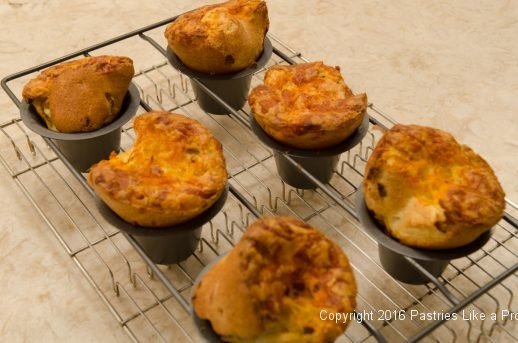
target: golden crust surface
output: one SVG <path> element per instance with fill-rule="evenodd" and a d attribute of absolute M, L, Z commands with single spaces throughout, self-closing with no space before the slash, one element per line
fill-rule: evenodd
<path fill-rule="evenodd" d="M 348 324 L 320 319 L 320 311 L 351 313 L 355 308 L 356 304 L 355 300 L 357 291 L 354 276 L 346 256 L 339 247 L 317 230 L 297 219 L 289 217 L 262 217 L 248 227 L 243 236 L 233 250 L 219 261 L 204 275 L 194 291 L 192 302 L 198 317 L 209 320 L 217 333 L 229 342 L 331 342 L 342 334 Z"/>
<path fill-rule="evenodd" d="M 232 0 L 222 3 L 205 6 L 184 14 L 168 25 L 165 31 L 165 36 L 171 49 L 185 65 L 194 70 L 212 74 L 221 74 L 235 72 L 246 68 L 252 65 L 260 55 L 263 50 L 265 36 L 269 26 L 268 13 L 266 3 L 261 0 Z"/>
<path fill-rule="evenodd" d="M 133 148 L 117 155 L 112 154 L 109 160 L 104 160 L 91 167 L 88 176 L 88 182 L 104 202 L 123 219 L 132 224 L 147 227 L 163 227 L 179 224 L 195 217 L 213 205 L 221 195 L 224 190 L 227 180 L 226 166 L 220 142 L 212 135 L 210 131 L 198 122 L 182 115 L 165 112 L 150 112 L 135 117 L 134 124 L 136 139 Z"/>
<path fill-rule="evenodd" d="M 263 84 L 253 89 L 248 100 L 254 116 L 259 125 L 273 138 L 285 144 L 302 149 L 317 149 L 330 147 L 341 142 L 351 135 L 360 125 L 364 117 L 367 104 L 367 97 L 365 93 L 354 95 L 345 83 L 338 67 L 331 67 L 319 62 L 313 62 L 289 66 L 273 66 L 267 72 Z"/>
<path fill-rule="evenodd" d="M 38 113 L 45 121 L 49 129 L 66 133 L 94 131 L 113 121 L 119 113 L 125 95 L 134 73 L 133 61 L 129 58 L 118 56 L 96 56 L 65 62 L 46 69 L 25 85 L 22 95 L 25 101 L 32 104 Z"/>
<path fill-rule="evenodd" d="M 375 148 L 366 165 L 364 187 L 366 205 L 374 214 L 378 221 L 384 225 L 388 233 L 403 244 L 424 249 L 444 249 L 460 247 L 473 241 L 499 221 L 503 214 L 505 205 L 504 192 L 493 171 L 486 161 L 467 146 L 459 144 L 450 134 L 437 129 L 414 125 L 396 125 L 385 134 Z"/>

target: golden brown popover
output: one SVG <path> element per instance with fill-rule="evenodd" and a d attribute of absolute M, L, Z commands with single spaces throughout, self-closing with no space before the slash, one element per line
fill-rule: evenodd
<path fill-rule="evenodd" d="M 247 68 L 253 64 L 263 51 L 264 39 L 269 26 L 267 7 L 265 2 L 261 0 L 233 0 L 222 3 L 205 6 L 184 14 L 168 25 L 165 31 L 165 36 L 171 49 L 185 65 L 196 71 L 213 74 L 221 74 L 235 72 Z"/>
<path fill-rule="evenodd" d="M 266 73 L 263 84 L 253 89 L 248 100 L 255 119 L 262 128 L 273 138 L 287 145 L 303 149 L 318 149 L 330 147 L 341 142 L 351 135 L 362 123 L 367 105 L 367 97 L 365 93 L 354 95 L 345 83 L 338 67 L 331 67 L 319 62 L 314 62 L 288 66 L 273 66 Z"/>
<path fill-rule="evenodd" d="M 194 291 L 192 300 L 195 312 L 200 318 L 210 320 L 213 329 L 227 342 L 331 342 L 344 332 L 349 323 L 322 320 L 320 315 L 331 313 L 352 313 L 356 305 L 356 285 L 354 276 L 346 256 L 340 248 L 320 232 L 304 222 L 290 217 L 262 217 L 248 227 L 244 234 L 233 250 L 214 265 L 201 279 Z"/>
<path fill-rule="evenodd" d="M 197 216 L 214 204 L 223 192 L 227 181 L 227 172 L 221 144 L 210 131 L 197 121 L 178 114 L 166 112 L 151 112 L 137 116 L 134 121 L 134 129 L 136 133 L 136 139 L 133 147 L 125 152 L 111 155 L 109 160 L 104 160 L 91 167 L 88 177 L 88 182 L 104 202 L 123 219 L 132 224 L 147 227 L 163 227 L 182 223 Z"/>
<path fill-rule="evenodd" d="M 433 128 L 414 125 L 397 125 L 387 131 L 376 146 L 368 161 L 365 172 L 364 188 L 366 205 L 373 213 L 377 220 L 385 226 L 387 233 L 406 245 L 426 249 L 444 249 L 460 247 L 473 241 L 499 221 L 503 214 L 505 205 L 504 192 L 493 171 L 486 161 L 467 146 L 459 144 L 449 133 Z"/>
<path fill-rule="evenodd" d="M 134 73 L 133 61 L 129 58 L 118 56 L 95 56 L 66 62 L 47 68 L 35 78 L 30 80 L 25 86 L 22 95 L 25 101 L 32 104 L 38 113 L 44 120 L 48 128 L 52 130 L 66 133 L 94 131 L 111 122 L 118 116 L 125 95 Z"/>

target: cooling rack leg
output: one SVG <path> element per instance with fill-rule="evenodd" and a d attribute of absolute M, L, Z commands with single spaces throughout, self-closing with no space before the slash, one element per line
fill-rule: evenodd
<path fill-rule="evenodd" d="M 382 336 L 379 332 L 369 321 L 363 320 L 362 319 L 362 324 L 371 334 L 379 343 L 387 343 L 386 339 Z"/>
<path fill-rule="evenodd" d="M 459 301 L 440 281 L 427 270 L 418 263 L 412 258 L 406 257 L 405 255 L 405 260 L 409 263 L 420 273 L 427 278 L 434 284 L 436 285 L 441 292 L 452 304 L 456 305 L 460 302 Z"/>
<path fill-rule="evenodd" d="M 124 232 L 120 232 L 128 241 L 134 248 L 137 252 L 143 259 L 153 274 L 155 276 L 161 281 L 168 290 L 175 298 L 178 302 L 188 313 L 192 313 L 192 309 L 190 305 L 182 296 L 171 283 L 169 280 L 162 272 L 155 263 L 151 261 L 151 260 L 132 236 Z"/>

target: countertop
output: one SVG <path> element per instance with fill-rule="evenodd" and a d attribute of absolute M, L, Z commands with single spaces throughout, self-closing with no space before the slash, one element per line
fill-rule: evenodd
<path fill-rule="evenodd" d="M 470 146 L 487 160 L 496 172 L 510 200 L 518 201 L 518 61 L 518 1 L 474 1 L 437 2 L 396 0 L 390 1 L 288 0 L 284 1 L 268 1 L 271 22 L 270 31 L 310 60 L 323 60 L 328 64 L 340 66 L 345 79 L 355 92 L 366 91 L 370 101 L 400 122 L 428 125 L 449 131 L 461 142 Z M 87 283 L 5 169 L 0 168 L 0 340 L 5 342 L 28 341 L 128 341 L 127 337 Z M 157 1 L 117 0 L 113 1 L 59 0 L 5 0 L 0 3 L 0 77 L 27 68 L 207 3 L 203 1 Z M 2 91 L 0 95 L 0 123 L 17 116 L 17 109 Z"/>

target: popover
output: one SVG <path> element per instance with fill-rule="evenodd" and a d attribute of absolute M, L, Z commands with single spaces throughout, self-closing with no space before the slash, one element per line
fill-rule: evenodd
<path fill-rule="evenodd" d="M 136 135 L 134 146 L 130 149 L 117 155 L 113 153 L 108 160 L 103 160 L 91 167 L 88 176 L 88 182 L 104 202 L 126 222 L 145 227 L 161 227 L 170 226 L 184 222 L 197 216 L 214 204 L 223 192 L 227 181 L 227 172 L 221 144 L 210 131 L 197 121 L 178 114 L 166 112 L 150 112 L 137 116 L 134 121 L 134 128 Z"/>
<path fill-rule="evenodd" d="M 194 290 L 192 301 L 196 313 L 200 318 L 209 320 L 215 332 L 219 334 L 224 341 L 235 342 L 331 342 L 344 332 L 349 323 L 321 320 L 321 311 L 347 313 L 351 313 L 355 308 L 357 290 L 354 276 L 346 256 L 340 248 L 319 231 L 302 221 L 289 217 L 263 217 L 250 225 L 234 248 L 211 268 L 201 279 Z"/>
<path fill-rule="evenodd" d="M 22 95 L 24 100 L 33 105 L 50 130 L 67 133 L 94 131 L 108 124 L 117 118 L 124 98 L 134 73 L 133 61 L 129 58 L 121 56 L 95 56 L 66 62 L 47 68 L 36 77 L 28 82 L 23 89 Z"/>
<path fill-rule="evenodd" d="M 505 207 L 504 192 L 495 174 L 486 161 L 467 146 L 459 144 L 452 135 L 438 129 L 414 125 L 396 125 L 380 139 L 367 163 L 365 172 L 364 189 L 366 206 L 372 211 L 375 217 L 386 229 L 387 233 L 405 245 L 425 249 L 446 249 L 460 247 L 471 242 L 493 226 L 501 219 Z"/>
<path fill-rule="evenodd" d="M 202 7 L 184 14 L 168 25 L 165 31 L 165 36 L 171 49 L 186 66 L 196 71 L 212 74 L 222 74 L 236 72 L 252 66 L 263 50 L 264 39 L 269 27 L 268 13 L 266 3 L 261 0 L 232 0 L 226 2 Z"/>
<path fill-rule="evenodd" d="M 266 73 L 263 85 L 259 85 L 251 91 L 248 100 L 254 117 L 258 124 L 272 137 L 282 143 L 296 148 L 307 149 L 316 149 L 327 148 L 342 142 L 348 137 L 359 127 L 363 120 L 367 106 L 367 97 L 365 93 L 354 95 L 342 78 L 339 67 L 330 67 L 321 62 L 315 62 L 286 66 L 273 66 Z"/>

